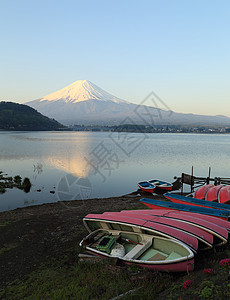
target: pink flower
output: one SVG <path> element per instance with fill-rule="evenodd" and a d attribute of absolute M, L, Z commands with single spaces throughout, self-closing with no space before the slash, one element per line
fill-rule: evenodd
<path fill-rule="evenodd" d="M 219 266 L 222 267 L 226 266 L 230 266 L 230 260 L 228 257 L 227 259 L 223 259 L 219 262 Z"/>
<path fill-rule="evenodd" d="M 206 268 L 208 269 L 204 269 L 203 272 L 203 273 L 210 274 L 214 274 L 214 270 L 210 268 Z"/>
<path fill-rule="evenodd" d="M 183 282 L 183 288 L 187 290 L 192 283 L 194 281 L 190 280 L 186 280 L 188 281 Z"/>

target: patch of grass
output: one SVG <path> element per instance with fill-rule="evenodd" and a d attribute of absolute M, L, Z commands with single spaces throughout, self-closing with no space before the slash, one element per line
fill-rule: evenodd
<path fill-rule="evenodd" d="M 12 223 L 9 221 L 7 221 L 3 223 L 0 223 L 0 228 L 3 227 L 5 227 L 9 225 L 10 224 Z"/>
<path fill-rule="evenodd" d="M 153 299 L 154 295 L 162 291 L 172 278 L 167 274 L 154 273 L 144 269 L 136 268 L 129 268 L 118 266 L 114 264 L 111 265 L 106 259 L 96 263 L 79 261 L 77 257 L 77 253 L 71 250 L 68 254 L 41 267 L 32 273 L 23 280 L 18 280 L 11 283 L 4 289 L 0 290 L 0 299 L 77 299 L 111 299 L 126 292 L 133 291 L 123 298 L 126 299 L 141 299 Z"/>
<path fill-rule="evenodd" d="M 218 253 L 217 258 L 215 252 L 210 254 L 209 260 L 204 261 L 207 268 L 212 267 L 215 272 L 211 274 L 207 273 L 203 273 L 203 267 L 188 274 L 171 274 L 156 272 L 152 272 L 135 266 L 123 267 L 112 264 L 107 260 L 102 260 L 98 262 L 85 262 L 79 261 L 78 256 L 80 249 L 78 246 L 68 250 L 64 255 L 45 264 L 32 273 L 26 279 L 14 281 L 4 289 L 0 290 L 0 299 L 86 299 L 111 299 L 123 294 L 122 299 L 130 299 L 134 300 L 145 299 L 169 299 L 173 300 L 182 299 L 228 299 L 230 296 L 229 274 L 230 270 L 230 266 L 219 267 L 219 260 L 225 258 L 228 251 L 227 247 Z M 186 290 L 183 286 L 183 281 L 191 280 L 191 284 Z"/>
<path fill-rule="evenodd" d="M 48 268 L 42 269 L 31 274 L 25 282 L 19 281 L 14 282 L 5 289 L 0 292 L 0 298 L 3 299 L 60 299 L 107 299 L 115 294 L 123 292 L 123 289 L 132 285 L 128 283 L 122 271 L 118 276 L 107 271 L 105 264 L 78 263 L 70 268 Z"/>
<path fill-rule="evenodd" d="M 6 252 L 10 251 L 12 249 L 17 247 L 17 244 L 15 243 L 10 243 L 12 244 L 5 245 L 5 247 L 0 248 L 0 255 L 4 254 Z"/>

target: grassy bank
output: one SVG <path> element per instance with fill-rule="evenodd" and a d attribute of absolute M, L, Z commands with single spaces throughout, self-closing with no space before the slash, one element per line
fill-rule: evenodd
<path fill-rule="evenodd" d="M 230 287 L 229 278 L 230 266 L 219 266 L 219 263 L 223 257 L 229 256 L 229 250 L 226 246 L 216 252 L 210 252 L 207 259 L 207 253 L 197 260 L 197 266 L 195 271 L 189 274 L 169 274 L 152 272 L 134 267 L 130 267 L 118 266 L 106 260 L 102 260 L 95 262 L 83 262 L 79 260 L 77 255 L 80 249 L 69 249 L 64 256 L 55 259 L 51 262 L 40 267 L 22 280 L 16 280 L 0 291 L 0 299 L 112 299 L 122 295 L 121 299 L 229 299 L 230 295 Z M 184 283 L 189 280 L 191 282 L 187 289 Z"/>

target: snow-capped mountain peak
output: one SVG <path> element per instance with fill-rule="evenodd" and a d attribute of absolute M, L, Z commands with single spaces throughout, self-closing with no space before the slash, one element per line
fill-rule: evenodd
<path fill-rule="evenodd" d="M 40 102 L 45 101 L 56 101 L 61 100 L 67 103 L 76 103 L 90 100 L 107 101 L 111 101 L 117 103 L 127 103 L 127 101 L 122 100 L 110 94 L 89 81 L 87 80 L 79 80 L 75 82 L 64 88 L 60 90 L 50 94 L 40 99 Z"/>
<path fill-rule="evenodd" d="M 195 124 L 222 124 L 230 125 L 230 118 L 187 114 L 174 113 L 154 107 L 139 105 L 122 100 L 110 94 L 89 81 L 85 80 L 79 80 L 64 88 L 40 99 L 25 103 L 48 117 L 53 118 L 66 125 L 81 124 L 89 124 L 93 125 L 98 124 L 141 124 L 150 125 L 161 124 L 165 125 L 178 124 L 182 125 Z"/>

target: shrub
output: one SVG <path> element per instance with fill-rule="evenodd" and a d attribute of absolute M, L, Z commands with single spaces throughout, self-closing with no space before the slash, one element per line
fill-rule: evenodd
<path fill-rule="evenodd" d="M 211 274 L 211 275 L 215 273 L 215 271 L 214 270 L 210 268 L 207 268 L 203 270 L 203 273 L 206 274 Z"/>
<path fill-rule="evenodd" d="M 223 259 L 219 262 L 219 266 L 221 267 L 230 266 L 230 260 L 228 257 L 227 259 Z"/>
<path fill-rule="evenodd" d="M 183 283 L 183 288 L 187 290 L 191 285 L 193 281 L 192 280 L 188 280 L 184 282 Z"/>

